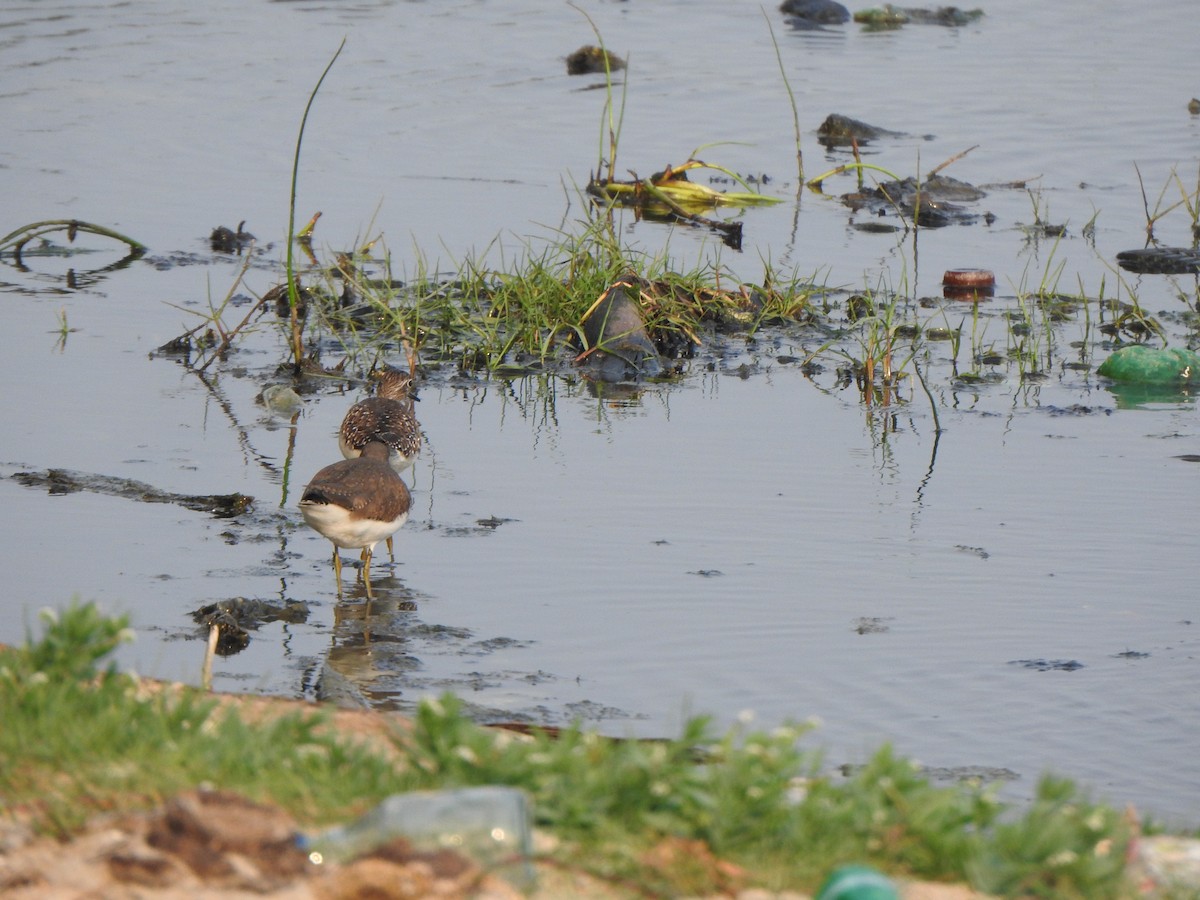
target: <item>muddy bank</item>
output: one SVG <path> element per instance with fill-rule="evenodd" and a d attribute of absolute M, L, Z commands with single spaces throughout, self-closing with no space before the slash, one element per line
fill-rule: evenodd
<path fill-rule="evenodd" d="M 422 852 L 399 838 L 347 864 L 314 864 L 302 848 L 304 827 L 279 808 L 215 789 L 183 792 L 140 814 L 95 817 L 82 832 L 66 842 L 35 836 L 18 815 L 0 820 L 0 893 L 15 900 L 62 896 L 94 896 L 164 900 L 203 898 L 271 898 L 292 900 L 358 898 L 406 900 L 426 897 L 547 900 L 564 897 L 601 900 L 632 896 L 629 884 L 609 882 L 548 858 L 535 862 L 536 888 L 526 893 L 453 851 Z M 362 741 L 386 755 L 394 754 L 393 735 L 410 727 L 408 720 L 394 714 L 360 710 L 335 710 L 325 725 L 351 741 Z M 252 722 L 307 711 L 329 713 L 329 709 L 298 701 L 220 694 L 218 702 Z M 912 882 L 901 885 L 904 900 L 973 900 L 985 897 L 966 887 Z M 718 895 L 756 900 L 805 900 L 806 894 L 738 888 L 732 885 L 729 891 Z M 668 865 L 682 852 L 677 842 L 668 840 L 647 851 L 646 860 Z M 697 844 L 686 851 L 715 872 L 736 870 Z M 536 833 L 535 853 L 550 853 L 557 844 L 551 835 Z M 143 681 L 144 690 L 179 691 L 179 686 Z"/>
<path fill-rule="evenodd" d="M 34 834 L 18 809 L 0 818 L 0 895 L 17 900 L 62 896 L 180 900 L 196 898 L 274 898 L 278 900 L 336 900 L 362 898 L 405 900 L 429 897 L 499 900 L 573 898 L 596 900 L 644 895 L 623 881 L 608 881 L 550 856 L 558 848 L 555 837 L 538 831 L 534 837 L 536 887 L 526 892 L 453 850 L 422 851 L 399 837 L 345 864 L 315 862 L 306 854 L 305 826 L 280 809 L 215 787 L 182 792 L 141 813 L 98 817 L 66 842 Z M 395 758 L 395 735 L 411 729 L 411 721 L 396 714 L 365 710 L 334 710 L 299 700 L 215 694 L 218 704 L 249 722 L 262 722 L 297 713 L 327 716 L 324 725 L 349 741 L 365 743 L 386 757 Z M 1179 896 L 1164 886 L 1200 885 L 1200 841 L 1165 836 L 1140 838 L 1130 861 L 1130 875 L 1142 897 Z M 674 865 L 682 852 L 711 873 L 711 883 L 729 886 L 710 897 L 734 897 L 740 900 L 806 900 L 810 895 L 793 891 L 776 892 L 742 886 L 754 876 L 712 855 L 702 843 L 666 839 L 645 851 L 645 865 Z M 962 885 L 899 881 L 903 900 L 986 900 L 987 896 Z M 182 691 L 182 686 L 142 680 L 139 688 L 149 693 Z"/>

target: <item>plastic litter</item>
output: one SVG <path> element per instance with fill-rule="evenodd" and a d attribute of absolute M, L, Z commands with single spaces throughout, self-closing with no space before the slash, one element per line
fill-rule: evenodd
<path fill-rule="evenodd" d="M 406 838 L 415 847 L 426 850 L 452 849 L 507 878 L 518 886 L 531 887 L 535 878 L 532 865 L 531 805 L 525 793 L 518 789 L 495 785 L 435 791 L 421 791 L 392 795 L 370 811 L 349 824 L 332 828 L 307 838 L 306 847 L 313 862 L 346 862 L 398 837 Z"/>
<path fill-rule="evenodd" d="M 893 882 L 880 872 L 870 867 L 861 865 L 850 865 L 837 868 L 829 875 L 814 900 L 898 900 L 898 892 Z"/>
<path fill-rule="evenodd" d="M 1132 345 L 1115 350 L 1097 369 L 1098 374 L 1120 382 L 1149 384 L 1200 383 L 1200 356 L 1186 349 L 1161 349 L 1138 345 Z"/>

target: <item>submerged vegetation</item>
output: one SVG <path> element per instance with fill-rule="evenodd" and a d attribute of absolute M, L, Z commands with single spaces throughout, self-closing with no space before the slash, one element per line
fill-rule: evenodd
<path fill-rule="evenodd" d="M 744 725 L 717 736 L 704 718 L 692 718 L 674 740 L 614 740 L 574 728 L 517 735 L 473 725 L 453 696 L 423 703 L 410 727 L 397 727 L 377 744 L 339 738 L 319 708 L 244 718 L 234 706 L 192 689 L 157 685 L 118 672 L 107 657 L 131 636 L 124 619 L 105 617 L 92 604 L 42 612 L 42 633 L 19 647 L 0 650 L 0 812 L 66 838 L 95 812 L 141 810 L 198 783 L 211 783 L 287 809 L 306 829 L 345 820 L 399 791 L 490 784 L 522 787 L 533 800 L 536 826 L 554 837 L 542 861 L 602 878 L 644 896 L 699 894 L 750 887 L 811 889 L 840 861 L 866 861 L 899 876 L 962 881 L 1002 897 L 1133 897 L 1124 869 L 1137 824 L 1128 815 L 1090 801 L 1068 781 L 1045 777 L 1024 813 L 1004 808 L 985 784 L 933 787 L 913 764 L 883 748 L 864 766 L 845 776 L 821 774 L 819 756 L 802 748 L 806 727 L 787 725 L 764 733 Z M 675 853 L 650 852 L 667 844 Z"/>

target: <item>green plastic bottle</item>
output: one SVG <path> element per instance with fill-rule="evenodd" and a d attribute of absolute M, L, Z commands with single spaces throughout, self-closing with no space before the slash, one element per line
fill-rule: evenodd
<path fill-rule="evenodd" d="M 1113 352 L 1097 369 L 1098 374 L 1119 382 L 1147 384 L 1194 384 L 1200 381 L 1200 356 L 1193 352 L 1182 348 L 1166 349 L 1153 348 L 1138 344 L 1120 348 Z"/>
<path fill-rule="evenodd" d="M 837 868 L 829 875 L 814 900 L 898 900 L 898 892 L 891 880 L 873 868 L 861 865 L 848 865 Z"/>

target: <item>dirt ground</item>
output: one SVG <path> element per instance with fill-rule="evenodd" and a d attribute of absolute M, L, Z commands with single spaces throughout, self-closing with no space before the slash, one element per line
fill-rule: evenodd
<path fill-rule="evenodd" d="M 273 900 L 414 900 L 418 898 L 501 900 L 568 898 L 603 900 L 639 895 L 636 891 L 551 864 L 536 865 L 536 887 L 526 894 L 449 849 L 423 853 L 400 838 L 349 864 L 314 864 L 297 843 L 298 825 L 282 810 L 253 802 L 230 792 L 197 790 L 178 795 L 151 812 L 98 819 L 67 843 L 36 836 L 20 821 L 0 820 L 0 896 L 14 900 L 174 900 L 258 898 Z M 737 868 L 711 857 L 704 845 L 668 841 L 651 851 L 667 863 L 680 852 L 713 867 L 713 883 L 729 886 L 720 896 L 748 900 L 802 900 L 807 895 L 740 888 Z M 398 717 L 362 710 L 337 710 L 330 725 L 342 736 L 353 736 L 391 753 L 390 733 L 408 724 Z M 267 698 L 226 696 L 220 699 L 248 719 L 313 708 L 300 702 Z M 903 900 L 975 900 L 984 896 L 959 885 L 905 883 L 900 886 Z M 1193 843 L 1175 841 L 1174 852 L 1199 855 Z M 171 690 L 161 685 L 147 685 L 146 690 Z"/>

